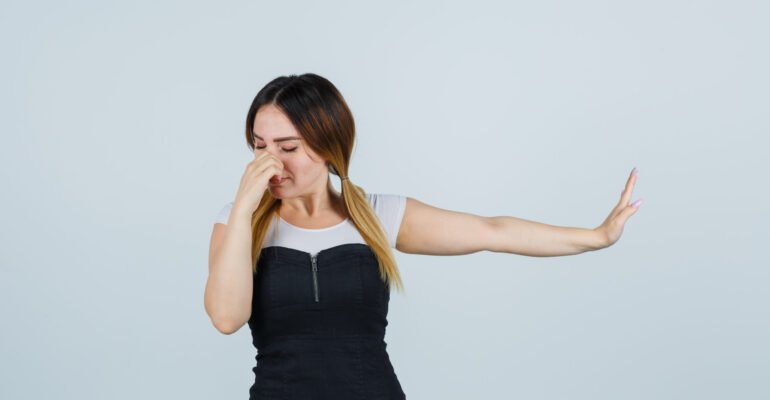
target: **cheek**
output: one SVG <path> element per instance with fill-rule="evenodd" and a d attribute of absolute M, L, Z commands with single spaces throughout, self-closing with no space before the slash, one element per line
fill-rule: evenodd
<path fill-rule="evenodd" d="M 323 168 L 321 168 L 304 154 L 299 154 L 295 155 L 290 155 L 281 159 L 284 167 L 284 174 L 292 178 L 295 182 L 310 178 L 314 179 L 319 175 L 323 173 Z"/>
<path fill-rule="evenodd" d="M 307 171 L 306 171 L 304 166 L 300 163 L 295 160 L 283 159 L 284 175 L 289 177 L 295 180 L 301 179 L 301 177 L 307 175 Z"/>
<path fill-rule="evenodd" d="M 283 160 L 284 168 L 292 172 L 297 174 L 306 175 L 313 170 L 313 165 L 307 161 L 299 159 L 299 157 L 290 157 Z"/>

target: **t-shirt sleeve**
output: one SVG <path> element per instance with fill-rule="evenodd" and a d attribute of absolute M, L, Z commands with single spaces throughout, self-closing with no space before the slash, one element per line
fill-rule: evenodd
<path fill-rule="evenodd" d="M 387 234 L 389 243 L 392 248 L 396 248 L 396 241 L 401 223 L 404 213 L 407 199 L 405 195 L 385 193 L 373 193 L 368 195 L 373 207 L 381 222 Z"/>
<path fill-rule="evenodd" d="M 227 224 L 229 216 L 233 203 L 234 202 L 230 202 L 226 204 L 225 204 L 219 212 L 215 218 L 214 223 L 216 223 Z"/>

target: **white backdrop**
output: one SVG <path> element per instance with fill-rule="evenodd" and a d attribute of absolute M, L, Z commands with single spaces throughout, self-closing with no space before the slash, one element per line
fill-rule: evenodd
<path fill-rule="evenodd" d="M 488 252 L 452 257 L 397 254 L 407 293 L 392 296 L 386 340 L 394 368 L 409 399 L 757 399 L 770 397 L 769 255 L 764 245 L 770 225 L 766 178 L 770 98 L 769 3 L 757 1 L 590 1 L 482 2 L 327 2 L 4 1 L 0 11 L 0 108 L 2 193 L 0 271 L 0 399 L 246 399 L 253 379 L 254 354 L 247 326 L 230 336 L 217 333 L 203 309 L 211 221 L 223 205 L 234 198 L 243 168 L 251 158 L 243 134 L 246 110 L 259 88 L 279 75 L 313 72 L 330 79 L 343 93 L 357 120 L 357 141 L 349 176 L 368 191 L 405 194 L 435 206 L 489 216 L 508 215 L 563 226 L 596 227 L 614 206 L 633 166 L 640 172 L 633 198 L 645 200 L 617 244 L 607 249 L 573 256 L 543 258 Z"/>

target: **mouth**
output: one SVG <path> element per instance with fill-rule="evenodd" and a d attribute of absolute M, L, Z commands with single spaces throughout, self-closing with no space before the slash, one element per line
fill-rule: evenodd
<path fill-rule="evenodd" d="M 277 177 L 279 178 L 274 177 L 270 179 L 269 183 L 272 185 L 279 185 L 290 179 L 291 178 L 283 177 Z"/>

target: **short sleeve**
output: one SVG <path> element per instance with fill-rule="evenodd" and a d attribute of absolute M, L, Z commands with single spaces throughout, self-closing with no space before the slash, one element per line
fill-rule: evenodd
<path fill-rule="evenodd" d="M 234 202 L 230 202 L 226 204 L 225 204 L 219 212 L 215 218 L 214 223 L 216 223 L 227 224 L 229 216 L 233 203 Z"/>
<path fill-rule="evenodd" d="M 384 193 L 371 193 L 368 197 L 386 232 L 390 246 L 394 249 L 396 245 L 396 241 L 405 210 L 407 197 L 403 195 Z"/>

